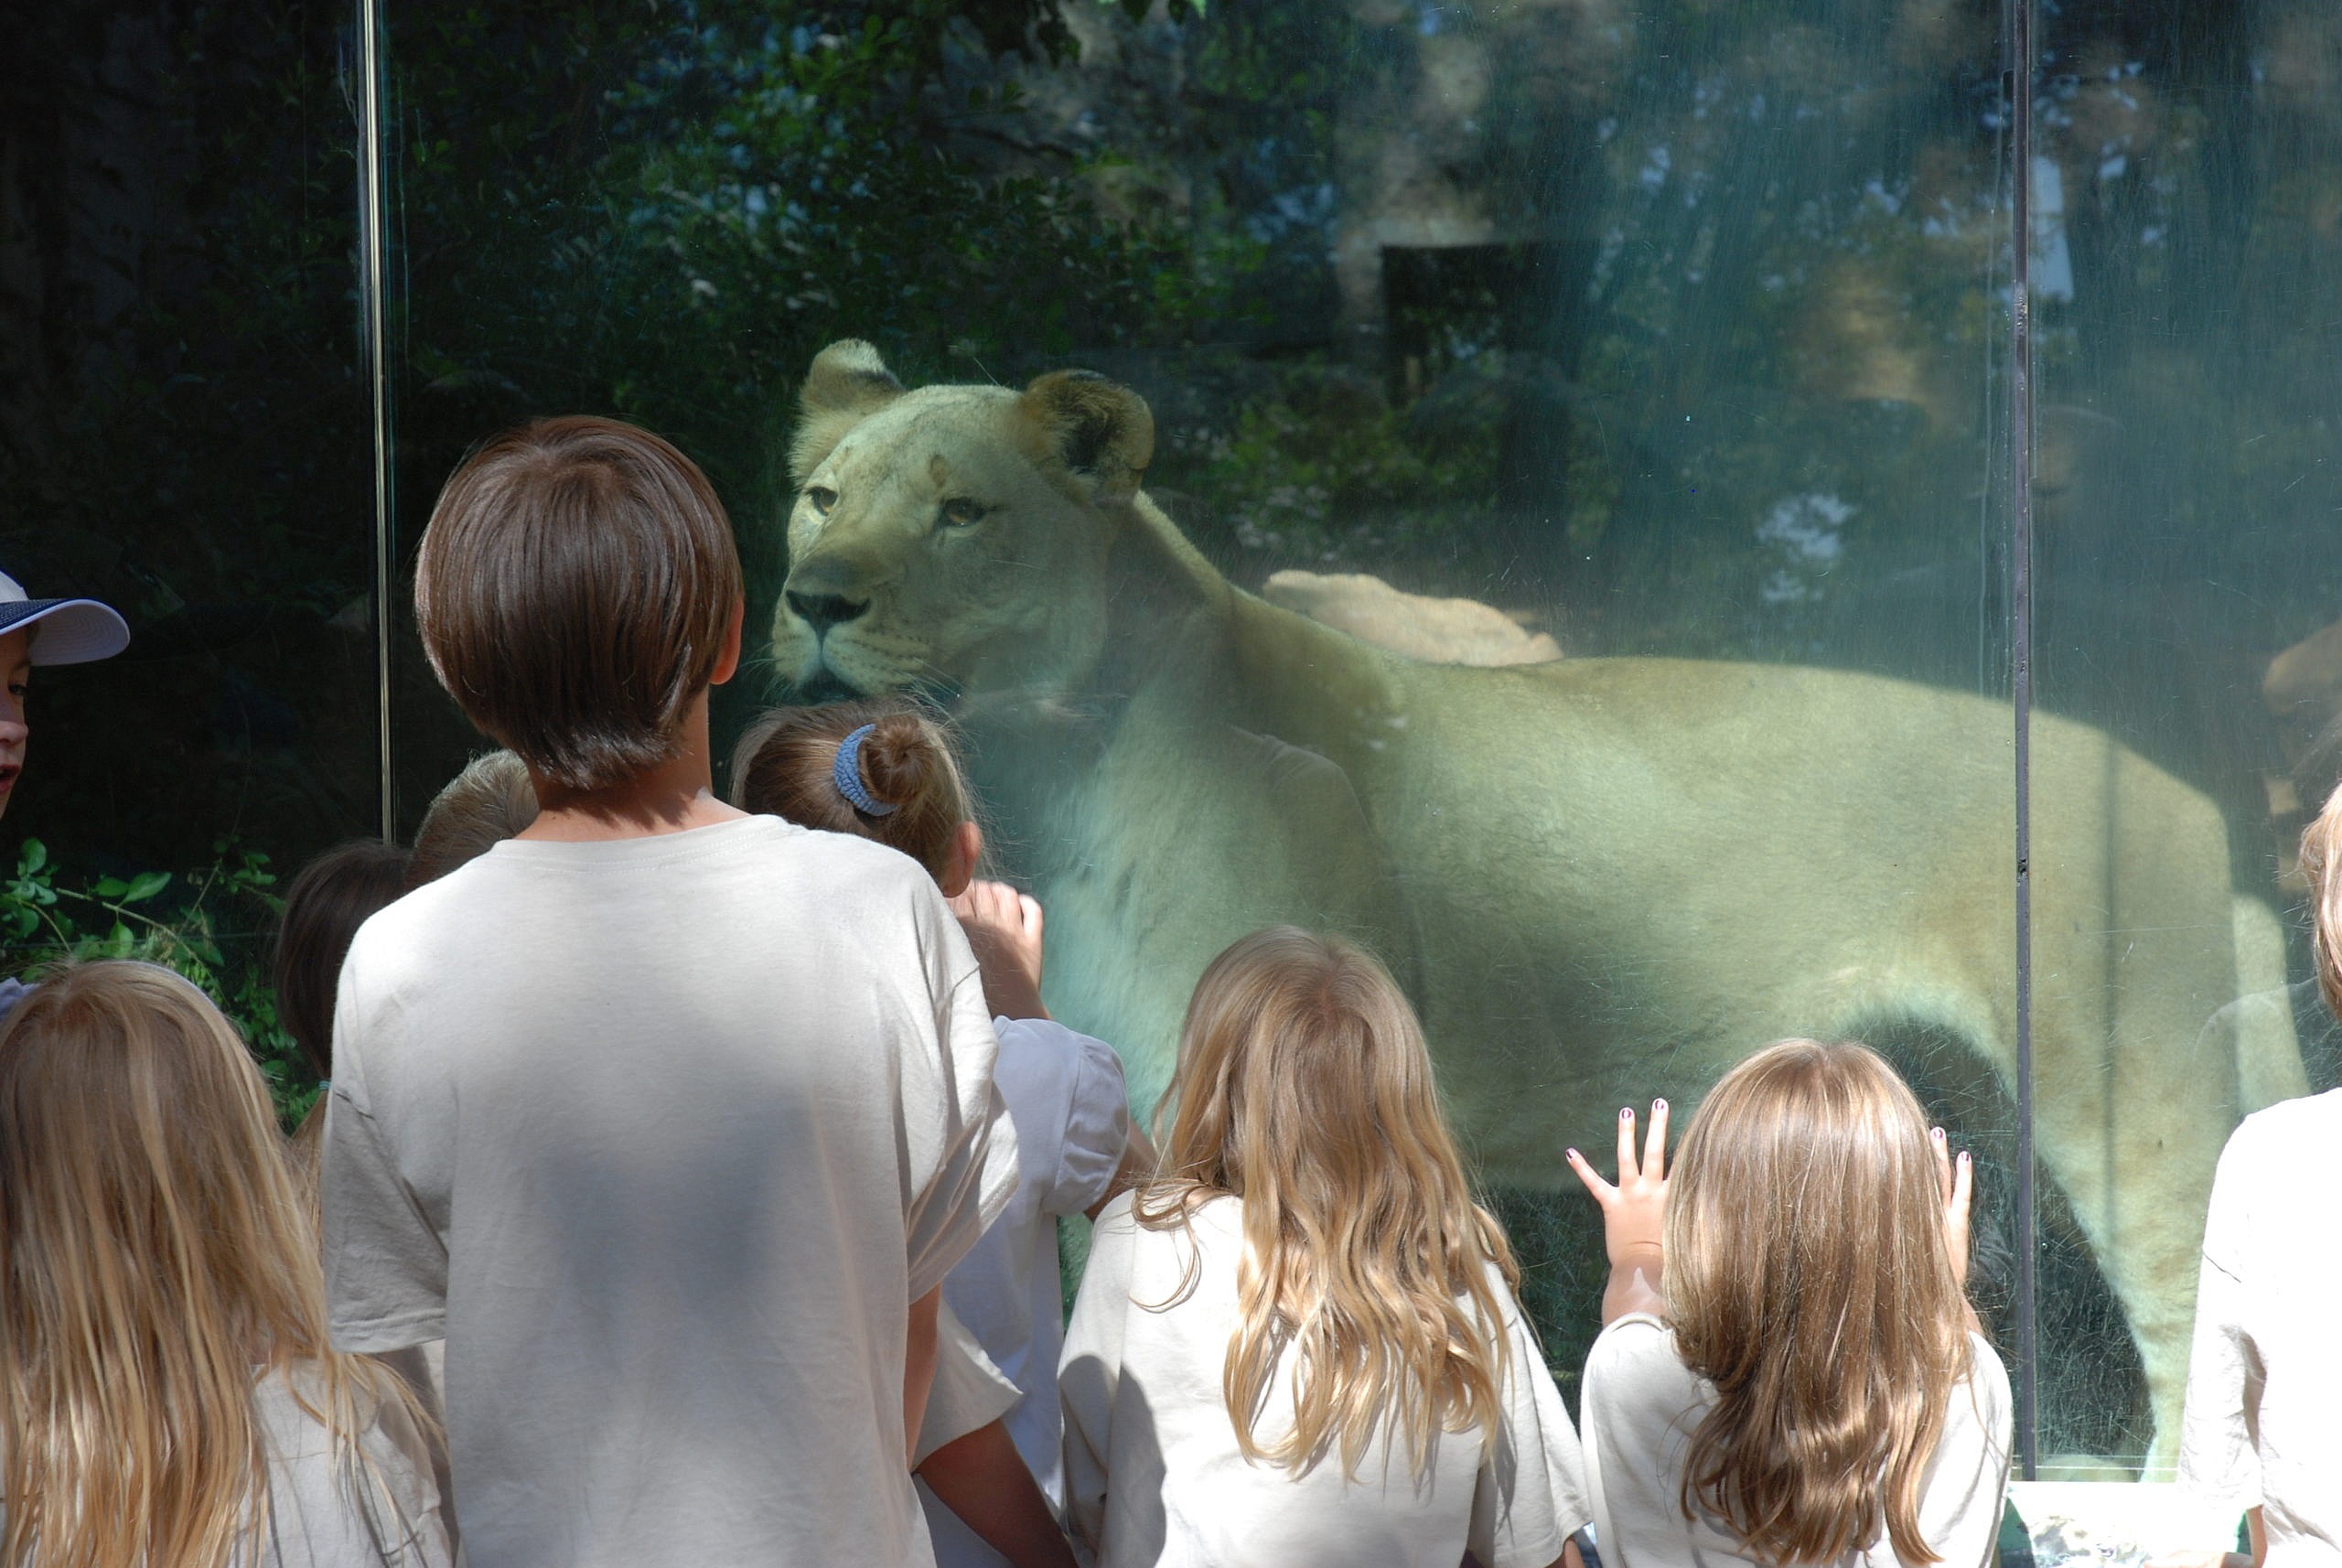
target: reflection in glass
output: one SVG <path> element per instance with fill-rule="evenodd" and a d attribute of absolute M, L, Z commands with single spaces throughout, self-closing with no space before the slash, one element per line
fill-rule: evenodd
<path fill-rule="evenodd" d="M 1421 1002 L 1456 1113 L 1533 1272 L 1529 1294 L 1566 1380 L 1591 1333 L 1600 1249 L 1559 1156 L 1655 1093 L 1687 1106 L 1735 1056 L 1786 1033 L 1858 1034 L 1886 1048 L 1982 1165 L 1979 1286 L 2003 1346 L 2012 1343 L 2015 991 L 2006 329 L 2011 146 L 1998 6 L 1585 0 L 1530 7 L 1403 1 L 940 11 L 586 5 L 551 19 L 398 0 L 387 11 L 397 102 L 399 537 L 410 552 L 437 483 L 479 435 L 532 412 L 611 411 L 673 435 L 716 476 L 738 526 L 770 659 L 719 701 L 723 726 L 779 696 L 920 689 L 962 718 L 1004 862 L 1050 906 L 1052 1006 L 1124 1047 L 1142 1100 L 1159 1089 L 1186 989 L 1210 951 L 1265 919 L 1331 923 L 1370 940 Z M 2108 6 L 2061 10 L 2038 81 L 2029 237 L 2045 391 L 2032 446 L 2041 583 L 2034 819 L 2043 1453 L 2135 1462 L 2172 1441 L 2208 1161 L 2240 1111 L 2303 1081 L 2293 1012 L 2280 991 L 2301 968 L 2273 850 L 2332 753 L 2334 575 L 2314 553 L 2325 384 L 2304 313 L 2331 247 L 2318 183 L 2335 165 L 2301 11 L 2273 3 L 2150 27 Z M 403 637 L 394 683 L 404 825 L 473 746 Z"/>

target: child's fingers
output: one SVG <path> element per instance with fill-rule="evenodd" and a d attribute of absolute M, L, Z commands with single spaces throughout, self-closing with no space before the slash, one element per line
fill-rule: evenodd
<path fill-rule="evenodd" d="M 1956 1174 L 1949 1210 L 1964 1223 L 1970 1215 L 1972 1198 L 1973 1165 L 1970 1152 L 1961 1151 L 1956 1162 Z"/>
<path fill-rule="evenodd" d="M 1635 1113 L 1630 1107 L 1622 1109 L 1619 1114 L 1617 1139 L 1617 1181 L 1622 1187 L 1639 1173 L 1639 1162 L 1636 1143 Z"/>
<path fill-rule="evenodd" d="M 1649 1128 L 1644 1145 L 1643 1174 L 1654 1180 L 1664 1180 L 1666 1167 L 1666 1145 L 1670 1110 L 1668 1102 L 1663 1098 L 1653 1101 Z"/>
<path fill-rule="evenodd" d="M 1017 895 L 1019 909 L 1024 929 L 1028 937 L 1037 942 L 1042 940 L 1045 920 L 1045 913 L 1039 902 L 1030 896 L 1021 893 Z"/>
<path fill-rule="evenodd" d="M 1565 1150 L 1565 1157 L 1571 1168 L 1589 1192 L 1599 1202 L 1607 1204 L 1616 1194 L 1616 1188 L 1597 1174 L 1575 1148 Z"/>
<path fill-rule="evenodd" d="M 1930 1144 L 1939 1176 L 1939 1187 L 1940 1198 L 1948 1205 L 1951 1202 L 1954 1192 L 1954 1176 L 1945 1130 L 1940 1126 L 1934 1126 L 1929 1133 Z"/>

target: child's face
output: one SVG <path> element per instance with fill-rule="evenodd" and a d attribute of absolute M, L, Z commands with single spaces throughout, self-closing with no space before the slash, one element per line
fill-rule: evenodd
<path fill-rule="evenodd" d="M 30 628 L 0 634 L 0 815 L 4 815 L 21 771 L 27 737 L 26 702 L 30 669 Z"/>

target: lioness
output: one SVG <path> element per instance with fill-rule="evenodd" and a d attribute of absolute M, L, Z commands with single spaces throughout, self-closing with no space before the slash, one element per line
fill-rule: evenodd
<path fill-rule="evenodd" d="M 868 344 L 842 341 L 812 363 L 791 452 L 790 565 L 771 632 L 778 670 L 802 690 L 924 691 L 957 706 L 1005 855 L 1051 911 L 1050 1006 L 1124 1050 L 1141 1108 L 1164 1089 L 1188 988 L 1209 957 L 1247 929 L 1279 919 L 1346 929 L 1382 951 L 1419 1001 L 1449 1101 L 1490 1182 L 1548 1188 L 1564 1181 L 1563 1146 L 1597 1148 L 1619 1105 L 1660 1090 L 1687 1098 L 1763 1040 L 1923 1031 L 1960 1041 L 1982 1092 L 2001 1095 L 2014 1072 L 2013 720 L 2005 704 L 1860 674 L 1751 664 L 1611 658 L 1490 670 L 1407 662 L 1231 587 L 1139 490 L 1153 421 L 1136 393 L 1081 371 L 1047 374 L 1027 387 L 900 387 Z M 2091 728 L 2045 717 L 2033 724 L 2035 1047 L 2038 1146 L 2131 1324 L 2163 1453 L 2176 1440 L 2202 1219 L 2217 1154 L 2242 1110 L 2306 1086 L 2287 1027 L 2272 1023 L 2221 1051 L 2197 1042 L 2208 1015 L 2239 993 L 2240 944 L 2256 984 L 2283 978 L 2274 918 L 2229 894 L 2224 825 L 2208 800 Z"/>

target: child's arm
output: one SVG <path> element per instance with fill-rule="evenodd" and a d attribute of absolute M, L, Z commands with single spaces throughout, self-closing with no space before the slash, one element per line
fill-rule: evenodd
<path fill-rule="evenodd" d="M 918 1473 L 936 1496 L 982 1540 L 1017 1568 L 1071 1568 L 1075 1562 L 1071 1550 L 1001 1420 L 995 1420 L 935 1449 L 919 1466 Z"/>
<path fill-rule="evenodd" d="M 916 1445 L 936 1370 L 938 1326 L 940 1285 L 910 1305 L 906 1352 L 903 1391 L 907 1463 L 916 1457 Z"/>
<path fill-rule="evenodd" d="M 1046 1019 L 1050 1016 L 1041 999 L 1045 917 L 1039 902 L 1002 882 L 976 881 L 949 902 L 965 932 L 979 966 L 987 1002 L 996 1017 Z"/>
<path fill-rule="evenodd" d="M 1966 1290 L 1971 1251 L 1971 1210 L 1972 1193 L 1972 1160 L 1969 1152 L 1961 1151 L 1953 1162 L 1944 1128 L 1931 1128 L 1931 1140 L 1939 1169 L 1944 1209 L 1945 1238 L 1955 1277 L 1961 1289 L 1967 1332 L 1982 1335 L 1981 1322 Z"/>
<path fill-rule="evenodd" d="M 1664 1214 L 1666 1194 L 1665 1155 L 1668 1107 L 1664 1099 L 1653 1101 L 1649 1131 L 1641 1160 L 1637 1159 L 1634 1112 L 1622 1109 L 1618 1125 L 1618 1183 L 1615 1186 L 1602 1179 L 1575 1148 L 1565 1151 L 1569 1165 L 1602 1208 L 1610 1271 L 1604 1295 L 1602 1317 L 1605 1326 L 1634 1312 L 1663 1316 L 1667 1306 L 1662 1286 Z"/>

